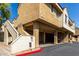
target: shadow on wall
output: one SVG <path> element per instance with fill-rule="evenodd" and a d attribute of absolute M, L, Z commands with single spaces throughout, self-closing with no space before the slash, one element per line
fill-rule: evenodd
<path fill-rule="evenodd" d="M 0 42 L 4 42 L 4 32 L 0 32 Z"/>
<path fill-rule="evenodd" d="M 67 34 L 68 33 L 63 33 L 59 32 L 58 35 L 58 40 L 59 38 L 58 43 L 60 43 L 64 41 L 64 39 L 68 39 L 66 38 Z"/>

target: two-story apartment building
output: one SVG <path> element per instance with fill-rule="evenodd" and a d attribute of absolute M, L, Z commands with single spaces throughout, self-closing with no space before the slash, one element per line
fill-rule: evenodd
<path fill-rule="evenodd" d="M 18 15 L 19 15 L 15 21 L 14 19 L 14 25 L 20 34 L 24 35 L 28 34 L 26 35 L 33 35 L 35 38 L 35 47 L 39 47 L 40 44 L 45 44 L 49 43 L 53 44 L 64 43 L 68 43 L 71 39 L 72 41 L 72 36 L 75 32 L 75 24 L 70 18 L 67 11 L 67 8 L 62 8 L 59 4 L 55 3 L 27 3 L 25 4 L 19 4 L 18 11 Z"/>

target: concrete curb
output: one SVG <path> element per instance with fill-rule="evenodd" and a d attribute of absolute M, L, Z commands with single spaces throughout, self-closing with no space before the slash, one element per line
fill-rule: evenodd
<path fill-rule="evenodd" d="M 21 54 L 16 54 L 16 56 L 28 56 L 28 55 L 40 52 L 44 49 L 40 48 L 29 52 L 19 53 Z"/>

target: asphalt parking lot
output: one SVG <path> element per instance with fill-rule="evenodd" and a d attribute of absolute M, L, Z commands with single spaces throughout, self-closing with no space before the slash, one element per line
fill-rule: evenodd
<path fill-rule="evenodd" d="M 47 47 L 44 47 L 42 51 L 37 53 L 31 54 L 28 56 L 79 56 L 79 43 L 77 42 L 73 43 L 68 43 L 56 45 L 52 45 Z M 6 47 L 3 43 L 3 46 L 1 43 L 0 50 L 0 56 L 11 56 L 10 52 L 9 51 L 9 47 Z"/>
<path fill-rule="evenodd" d="M 29 56 L 79 56 L 79 43 L 77 42 L 73 42 L 75 43 L 68 43 L 56 45 L 47 47 L 44 47 L 42 51 L 37 53 L 32 54 Z"/>

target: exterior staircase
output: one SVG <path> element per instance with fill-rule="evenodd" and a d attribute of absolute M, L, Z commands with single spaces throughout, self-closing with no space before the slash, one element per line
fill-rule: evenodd
<path fill-rule="evenodd" d="M 31 35 L 29 33 L 25 31 L 22 25 L 19 25 L 17 31 L 22 35 Z"/>
<path fill-rule="evenodd" d="M 35 48 L 35 41 L 34 41 L 34 37 L 30 35 L 24 34 L 24 35 L 23 34 L 21 35 L 21 33 L 19 33 L 14 27 L 13 24 L 10 23 L 10 21 L 8 20 L 4 23 L 4 27 L 7 30 L 7 32 L 9 32 L 12 38 L 12 41 L 11 42 L 8 41 L 9 44 L 7 45 L 4 42 L 0 42 L 0 53 L 1 55 L 12 55 L 19 52 L 24 51 L 24 50 L 30 50 L 30 49 L 34 49 Z M 9 40 L 10 38 L 8 37 L 8 39 L 5 38 L 5 40 Z M 23 31 L 23 28 L 21 28 L 21 31 Z M 5 33 L 4 33 L 5 37 L 8 35 L 5 35 Z M 20 28 L 19 28 L 20 29 Z M 4 31 L 5 32 L 5 31 Z"/>

